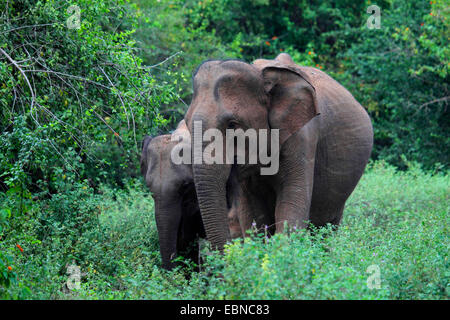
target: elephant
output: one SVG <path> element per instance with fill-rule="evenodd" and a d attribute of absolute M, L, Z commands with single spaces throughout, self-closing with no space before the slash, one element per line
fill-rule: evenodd
<path fill-rule="evenodd" d="M 227 185 L 232 175 L 236 176 L 243 193 L 238 210 L 240 215 L 253 217 L 259 227 L 268 224 L 276 233 L 295 228 L 320 227 L 330 224 L 337 227 L 341 221 L 345 203 L 359 181 L 368 162 L 373 144 L 373 131 L 371 121 L 366 111 L 343 86 L 319 69 L 297 65 L 288 54 L 282 53 L 272 60 L 259 59 L 250 64 L 240 60 L 209 60 L 202 63 L 193 74 L 193 96 L 184 120 L 191 135 L 203 135 L 210 129 L 216 129 L 224 134 L 229 130 L 265 130 L 279 134 L 279 149 L 271 152 L 278 152 L 279 169 L 274 175 L 263 175 L 257 170 L 264 166 L 260 160 L 257 164 L 243 163 L 194 162 L 191 167 L 200 211 L 207 238 L 213 247 L 222 251 L 226 242 L 232 238 L 227 223 Z M 200 130 L 195 127 L 195 122 L 203 124 Z M 202 151 L 207 146 L 203 140 Z"/>
<path fill-rule="evenodd" d="M 190 150 L 190 134 L 183 119 L 173 133 L 154 137 L 146 136 L 143 140 L 141 158 L 140 162 L 142 175 L 153 196 L 155 204 L 155 214 L 158 232 L 162 262 L 163 268 L 171 270 L 176 264 L 172 261 L 178 253 L 199 263 L 198 247 L 194 243 L 200 238 L 205 238 L 205 233 L 198 205 L 192 172 L 192 165 L 183 163 L 176 164 L 171 159 L 171 153 L 175 146 L 182 147 L 187 143 Z M 237 205 L 239 190 L 239 185 L 229 182 L 227 189 L 229 194 L 228 207 L 228 227 L 233 238 L 242 236 L 243 231 L 239 223 Z M 236 199 L 230 196 L 236 194 Z"/>

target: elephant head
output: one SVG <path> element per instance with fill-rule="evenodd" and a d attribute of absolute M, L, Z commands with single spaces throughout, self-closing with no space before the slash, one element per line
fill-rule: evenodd
<path fill-rule="evenodd" d="M 293 134 L 319 113 L 316 100 L 314 88 L 309 80 L 307 75 L 297 68 L 288 55 L 282 54 L 274 60 L 257 60 L 253 65 L 237 60 L 217 60 L 207 61 L 200 65 L 193 76 L 193 97 L 185 118 L 186 124 L 192 135 L 202 134 L 207 130 L 213 128 L 218 129 L 225 137 L 227 129 L 239 129 L 246 130 L 250 128 L 257 130 L 264 129 L 269 131 L 273 129 L 279 129 L 279 144 L 282 148 L 284 142 Z M 233 164 L 218 164 L 194 163 L 192 167 L 199 205 L 207 237 L 212 246 L 220 250 L 231 237 L 227 222 L 226 187 Z M 202 132 L 195 132 L 194 127 L 195 121 L 200 121 L 202 125 Z M 259 165 L 242 165 L 241 172 L 251 172 L 251 168 Z"/>

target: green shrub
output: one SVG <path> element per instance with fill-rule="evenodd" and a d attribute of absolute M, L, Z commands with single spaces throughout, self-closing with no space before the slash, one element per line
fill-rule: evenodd
<path fill-rule="evenodd" d="M 2 3 L 0 13 L 0 234 L 1 285 L 15 285 L 11 292 L 1 289 L 0 295 L 15 298 L 26 298 L 31 287 L 34 297 L 51 297 L 60 290 L 66 276 L 67 265 L 72 262 L 82 264 L 90 252 L 81 240 L 89 240 L 86 235 L 98 227 L 99 188 L 103 183 L 115 187 L 124 186 L 129 179 L 138 175 L 137 169 L 140 150 L 140 141 L 145 134 L 155 134 L 168 122 L 159 113 L 159 107 L 176 99 L 176 87 L 172 82 L 159 83 L 139 56 L 133 35 L 136 29 L 140 13 L 134 5 L 125 0 L 94 1 L 90 0 L 71 1 L 55 0 L 47 1 L 19 0 Z M 68 10 L 73 4 L 80 9 L 79 28 L 71 28 L 75 11 Z M 22 245 L 24 252 L 17 252 L 16 244 Z M 112 262 L 106 268 L 115 269 L 116 265 Z M 47 291 L 40 291 L 43 282 Z M 8 265 L 13 269 L 4 273 Z"/>
<path fill-rule="evenodd" d="M 145 64 L 152 66 L 151 71 L 153 76 L 158 79 L 158 83 L 171 83 L 176 87 L 177 99 L 163 104 L 160 109 L 161 115 L 170 122 L 169 127 L 174 128 L 184 116 L 191 98 L 192 92 L 191 75 L 204 60 L 210 59 L 241 58 L 240 52 L 239 41 L 228 43 L 209 30 L 206 23 L 195 24 L 191 22 L 189 17 L 193 10 L 188 2 L 176 0 L 135 0 L 141 14 L 138 26 L 134 35 L 139 52 Z M 191 4 L 202 6 L 201 2 L 196 2 Z"/>
<path fill-rule="evenodd" d="M 449 144 L 450 121 L 448 109 L 449 57 L 449 9 L 446 1 L 393 1 L 389 7 L 381 13 L 381 28 L 371 30 L 365 27 L 360 28 L 360 35 L 358 41 L 354 42 L 349 50 L 341 54 L 342 62 L 341 74 L 336 75 L 355 96 L 359 102 L 367 108 L 373 118 L 375 139 L 373 158 L 386 160 L 405 170 L 406 166 L 404 158 L 422 163 L 426 169 L 433 169 L 441 166 L 445 168 L 449 166 L 449 149 L 441 147 Z"/>
<path fill-rule="evenodd" d="M 67 298 L 68 265 L 78 265 L 82 271 L 82 283 L 101 283 L 104 287 L 96 294 L 108 294 L 109 290 L 115 291 L 123 288 L 125 282 L 134 279 L 133 274 L 145 274 L 155 266 L 160 266 L 159 247 L 151 197 L 140 182 L 130 182 L 127 190 L 111 189 L 101 186 L 101 195 L 95 193 L 86 185 L 74 185 L 69 182 L 61 184 L 58 194 L 47 200 L 43 200 L 26 215 L 11 217 L 11 227 L 0 243 L 0 252 L 9 252 L 6 260 L 1 263 L 12 265 L 14 271 L 7 273 L 8 279 L 19 276 L 19 280 L 14 282 L 10 289 L 0 289 L 0 297 L 13 298 L 54 299 Z M 17 249 L 17 243 L 23 248 L 23 252 Z M 26 289 L 27 295 L 21 294 L 22 289 Z"/>
<path fill-rule="evenodd" d="M 255 230 L 244 242 L 237 240 L 227 246 L 223 256 L 206 249 L 201 250 L 205 261 L 200 272 L 191 272 L 191 262 L 169 273 L 161 269 L 157 232 L 153 211 L 153 200 L 140 181 L 130 181 L 129 187 L 122 191 L 101 186 L 102 194 L 95 196 L 89 188 L 72 195 L 69 189 L 62 198 L 49 199 L 34 215 L 56 217 L 52 213 L 58 206 L 82 213 L 88 226 L 78 233 L 72 231 L 79 218 L 76 214 L 66 215 L 66 220 L 43 224 L 37 219 L 25 217 L 13 218 L 12 224 L 21 223 L 23 229 L 10 232 L 7 238 L 0 242 L 0 252 L 8 252 L 13 270 L 18 279 L 0 293 L 3 298 L 62 299 L 78 298 L 85 299 L 449 299 L 450 268 L 448 240 L 449 230 L 449 174 L 430 175 L 412 163 L 406 172 L 399 172 L 381 161 L 370 166 L 347 204 L 342 223 L 336 232 L 326 227 L 314 233 L 300 231 L 276 235 L 266 240 L 264 230 Z M 81 289 L 70 291 L 65 287 L 68 279 L 67 268 L 71 262 L 81 267 Z M 378 269 L 381 282 L 379 289 L 367 286 Z M 68 204 L 65 199 L 78 198 L 78 204 Z M 25 251 L 21 253 L 15 244 L 20 244 Z"/>
<path fill-rule="evenodd" d="M 365 10 L 370 2 L 332 1 L 328 3 L 281 1 L 187 1 L 151 0 L 61 1 L 18 0 L 6 2 L 0 12 L 0 298 L 7 299 L 311 299 L 449 299 L 449 211 L 448 146 L 448 9 L 444 1 L 381 1 L 381 29 L 369 30 L 365 25 L 368 15 Z M 340 228 L 336 232 L 325 228 L 313 234 L 303 231 L 277 235 L 266 241 L 264 231 L 228 245 L 223 256 L 203 249 L 205 261 L 200 272 L 193 272 L 193 263 L 179 259 L 186 265 L 171 272 L 162 270 L 152 200 L 142 181 L 136 179 L 141 136 L 166 132 L 183 116 L 192 93 L 190 75 L 202 60 L 210 58 L 274 58 L 281 50 L 290 53 L 297 63 L 321 68 L 343 83 L 368 110 L 374 122 L 375 136 L 374 158 L 384 159 L 406 171 L 400 172 L 383 162 L 373 162 L 348 202 Z M 68 29 L 67 21 L 74 12 L 66 12 L 71 4 L 81 7 L 80 29 Z M 68 285 L 71 264 L 80 267 L 81 288 L 72 290 Z M 380 271 L 381 289 L 371 289 L 366 285 L 374 270 Z"/>
<path fill-rule="evenodd" d="M 370 15 L 366 11 L 373 1 L 361 1 L 302 2 L 287 0 L 248 0 L 244 1 L 214 0 L 199 1 L 139 0 L 138 4 L 142 11 L 142 20 L 151 21 L 150 28 L 144 24 L 137 29 L 137 38 L 145 60 L 148 64 L 157 65 L 154 71 L 160 82 L 176 79 L 179 98 L 177 102 L 162 106 L 163 113 L 173 127 L 183 116 L 192 93 L 190 78 L 192 71 L 205 59 L 240 58 L 250 62 L 257 58 L 273 58 L 281 52 L 288 52 L 298 64 L 316 67 L 326 71 L 343 84 L 369 112 L 374 122 L 375 140 L 373 159 L 383 159 L 402 169 L 407 168 L 404 158 L 422 163 L 425 168 L 431 170 L 448 167 L 449 151 L 439 146 L 448 144 L 448 61 L 448 9 L 445 1 L 379 1 L 375 3 L 381 8 L 381 29 L 368 29 L 366 22 Z M 160 61 L 171 67 L 171 72 L 167 73 Z"/>
<path fill-rule="evenodd" d="M 94 1 L 84 0 L 74 2 L 58 0 L 44 2 L 40 1 L 22 0 L 8 3 L 0 16 L 0 98 L 0 127 L 1 181 L 4 188 L 11 188 L 19 184 L 33 192 L 38 179 L 49 184 L 54 177 L 54 168 L 62 168 L 64 172 L 75 171 L 80 182 L 87 178 L 91 186 L 97 186 L 101 181 L 122 186 L 123 177 L 137 176 L 136 166 L 142 136 L 148 133 L 156 133 L 159 126 L 164 125 L 165 121 L 158 113 L 159 105 L 175 100 L 176 94 L 171 83 L 158 83 L 136 53 L 135 42 L 132 37 L 136 27 L 139 14 L 134 6 L 123 0 Z M 66 11 L 70 5 L 77 5 L 81 11 L 79 29 L 69 29 L 67 23 L 71 15 Z M 72 161 L 80 161 L 83 166 L 76 169 Z M 39 191 L 52 191 L 45 188 Z"/>
<path fill-rule="evenodd" d="M 405 173 L 396 172 L 394 168 L 378 162 L 367 171 L 347 205 L 341 225 L 336 232 L 326 228 L 313 235 L 305 231 L 277 235 L 264 242 L 264 234 L 244 242 L 237 241 L 226 247 L 224 257 L 212 256 L 206 266 L 205 276 L 212 273 L 213 277 L 203 278 L 206 293 L 196 297 L 215 299 L 444 299 L 449 297 L 449 248 L 446 240 L 449 234 L 448 197 L 450 189 L 448 175 L 431 176 L 414 167 Z M 374 272 L 368 268 L 373 265 L 380 269 L 381 289 L 370 289 L 366 283 Z"/>

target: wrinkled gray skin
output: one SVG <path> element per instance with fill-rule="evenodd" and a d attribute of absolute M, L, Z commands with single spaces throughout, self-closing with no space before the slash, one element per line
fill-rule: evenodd
<path fill-rule="evenodd" d="M 192 169 L 190 165 L 175 165 L 171 160 L 171 150 L 178 142 L 171 142 L 171 135 L 167 134 L 152 138 L 148 136 L 144 137 L 141 161 L 141 171 L 154 199 L 156 223 L 158 231 L 161 255 L 163 267 L 171 270 L 175 265 L 172 260 L 176 257 L 177 253 L 188 253 L 189 257 L 196 261 L 196 255 L 195 240 L 205 236 L 204 230 L 198 206 L 192 175 Z M 175 132 L 182 134 L 189 134 L 182 121 Z"/>
<path fill-rule="evenodd" d="M 160 250 L 163 267 L 170 270 L 176 265 L 172 260 L 179 254 L 189 258 L 198 263 L 198 252 L 197 239 L 206 237 L 199 210 L 192 173 L 192 166 L 184 164 L 174 164 L 171 160 L 171 153 L 174 146 L 178 144 L 179 138 L 184 138 L 179 146 L 190 150 L 190 134 L 183 119 L 172 134 L 163 135 L 152 138 L 148 136 L 144 137 L 141 159 L 141 171 L 155 201 L 155 213 L 160 245 Z M 232 185 L 231 181 L 237 179 L 230 179 L 228 186 L 228 226 L 232 237 L 242 236 L 243 232 L 239 223 L 236 199 L 232 199 L 233 194 L 237 197 L 239 193 L 239 184 Z M 170 141 L 173 135 L 175 141 Z M 188 145 L 184 144 L 187 140 Z"/>
<path fill-rule="evenodd" d="M 373 142 L 373 132 L 371 122 L 365 110 L 344 87 L 320 70 L 296 65 L 288 54 L 281 54 L 274 60 L 257 60 L 252 64 L 234 60 L 217 60 L 204 62 L 196 72 L 193 79 L 194 94 L 185 118 L 186 124 L 192 135 L 194 121 L 202 121 L 204 131 L 210 128 L 220 129 L 225 137 L 226 128 L 280 129 L 280 165 L 278 173 L 272 176 L 260 176 L 258 165 L 246 165 L 194 164 L 192 168 L 199 205 L 207 237 L 214 248 L 222 249 L 231 236 L 227 223 L 227 184 L 233 171 L 242 185 L 243 194 L 238 210 L 241 216 L 254 217 L 258 225 L 274 225 L 274 232 L 282 232 L 285 221 L 289 227 L 305 228 L 309 222 L 316 226 L 322 226 L 328 223 L 335 225 L 340 223 L 345 203 L 357 184 L 369 159 Z"/>

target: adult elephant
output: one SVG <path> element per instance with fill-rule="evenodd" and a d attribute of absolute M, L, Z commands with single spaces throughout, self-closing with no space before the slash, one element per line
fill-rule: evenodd
<path fill-rule="evenodd" d="M 202 121 L 202 135 L 206 130 L 215 128 L 225 134 L 226 129 L 275 129 L 279 129 L 279 171 L 271 176 L 260 176 L 258 165 L 215 164 L 194 163 L 192 167 L 199 205 L 207 237 L 212 246 L 221 250 L 226 242 L 231 238 L 227 225 L 226 186 L 232 171 L 236 170 L 245 191 L 247 206 L 259 223 L 275 223 L 277 232 L 281 232 L 286 221 L 289 227 L 306 227 L 309 222 L 319 227 L 328 223 L 339 225 L 345 203 L 358 182 L 370 157 L 373 141 L 373 132 L 371 122 L 365 110 L 344 87 L 320 70 L 296 65 L 289 55 L 283 53 L 273 60 L 260 59 L 251 64 L 236 60 L 213 60 L 202 63 L 194 74 L 193 81 L 194 94 L 184 119 L 192 136 L 198 135 L 194 129 L 194 121 Z"/>

